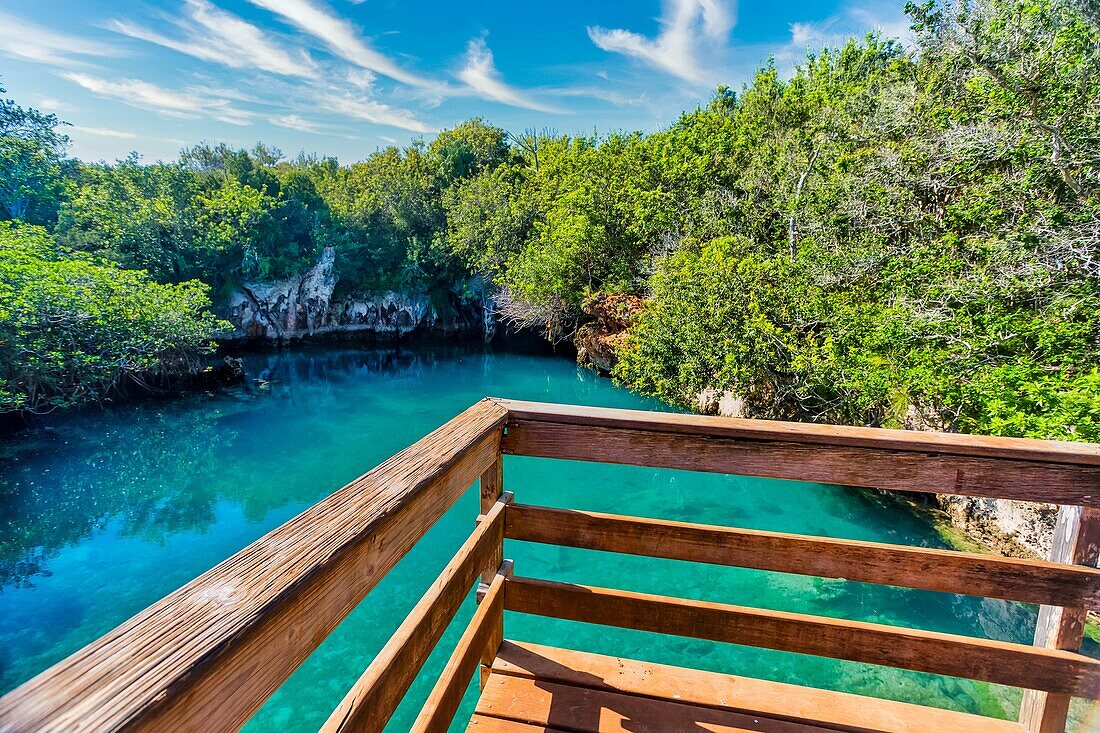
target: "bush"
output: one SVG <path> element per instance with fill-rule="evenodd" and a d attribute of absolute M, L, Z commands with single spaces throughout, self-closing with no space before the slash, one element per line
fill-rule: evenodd
<path fill-rule="evenodd" d="M 108 398 L 126 377 L 147 381 L 190 372 L 199 367 L 201 357 L 212 348 L 211 337 L 225 325 L 209 312 L 209 288 L 196 280 L 173 285 L 154 283 L 144 271 L 124 270 L 87 257 L 61 252 L 52 236 L 40 227 L 0 221 L 0 411 L 24 410 L 38 412 Z"/>

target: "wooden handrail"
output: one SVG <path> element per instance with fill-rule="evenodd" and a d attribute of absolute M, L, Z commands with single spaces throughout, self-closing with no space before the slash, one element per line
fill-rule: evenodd
<path fill-rule="evenodd" d="M 969 456 L 1100 467 L 1100 444 L 961 434 L 721 417 L 684 413 L 658 412 L 524 401 L 499 398 L 491 398 L 509 411 L 509 419 L 516 422 L 533 421 L 628 430 L 640 430 L 705 437 L 843 447 L 870 448 L 927 454 Z"/>
<path fill-rule="evenodd" d="M 1072 652 L 1039 648 L 1027 645 L 870 623 L 653 595 L 619 590 L 518 577 L 509 579 L 505 589 L 505 610 L 577 621 L 841 659 L 1100 699 L 1100 661 Z"/>
<path fill-rule="evenodd" d="M 984 457 L 871 447 L 827 446 L 822 444 L 719 436 L 704 432 L 695 434 L 550 421 L 519 419 L 510 418 L 502 449 L 507 454 L 754 476 L 871 488 L 973 496 L 1100 507 L 1100 466 L 1000 457 Z"/>
<path fill-rule="evenodd" d="M 705 525 L 517 504 L 510 507 L 506 515 L 505 538 L 555 545 L 846 580 L 1058 606 L 1100 608 L 1100 569 L 1088 567 L 937 549 Z"/>
<path fill-rule="evenodd" d="M 498 572 L 491 582 L 485 595 L 448 661 L 416 720 L 410 729 L 410 733 L 446 733 L 468 685 L 480 663 L 486 648 L 494 642 L 496 628 L 503 613 L 507 571 L 506 567 L 503 572 Z"/>
<path fill-rule="evenodd" d="M 473 532 L 374 659 L 321 728 L 319 733 L 378 733 L 383 730 L 418 673 L 441 637 L 487 563 L 496 556 L 502 543 L 505 501 L 498 501 L 481 520 Z"/>
<path fill-rule="evenodd" d="M 97 640 L 0 699 L 0 729 L 6 733 L 29 731 L 226 731 L 238 729 L 497 457 L 506 410 L 488 400 L 479 402 L 448 423 Z"/>

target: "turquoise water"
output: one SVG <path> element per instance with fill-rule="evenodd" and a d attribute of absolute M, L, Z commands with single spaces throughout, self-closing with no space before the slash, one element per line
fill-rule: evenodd
<path fill-rule="evenodd" d="M 0 448 L 0 692 L 7 691 L 87 643 L 450 418 L 483 395 L 630 408 L 663 409 L 561 359 L 451 347 L 397 351 L 330 349 L 248 357 L 248 373 L 265 381 L 225 394 L 160 401 L 70 417 L 6 440 Z M 504 482 L 521 502 L 717 524 L 941 547 L 940 537 L 923 520 L 868 492 L 823 485 L 507 457 Z M 512 542 L 505 548 L 518 574 L 1027 642 L 1034 626 L 1034 609 L 1017 604 L 770 573 L 652 560 Z M 508 614 L 505 633 L 511 638 L 844 690 L 1002 716 L 1015 716 L 1016 695 L 988 685 L 809 657 Z M 478 500 L 471 490 L 252 719 L 247 731 L 315 731 L 471 530 Z M 392 723 L 391 730 L 407 728 L 461 630 L 454 624 Z M 469 598 L 458 619 L 463 624 L 474 608 Z"/>

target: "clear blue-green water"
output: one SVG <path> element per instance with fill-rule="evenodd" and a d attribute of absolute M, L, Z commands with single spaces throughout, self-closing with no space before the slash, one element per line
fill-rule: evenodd
<path fill-rule="evenodd" d="M 222 394 L 158 401 L 67 417 L 5 440 L 0 449 L 0 692 L 7 691 L 100 635 L 439 425 L 484 395 L 617 407 L 664 409 L 558 357 L 494 353 L 473 346 L 401 350 L 320 349 L 247 358 L 248 374 L 265 382 Z M 522 502 L 718 524 L 930 546 L 944 545 L 927 521 L 872 493 L 833 486 L 510 457 L 505 464 L 506 487 Z M 645 559 L 511 542 L 506 549 L 519 574 L 1019 641 L 1030 639 L 1035 609 L 1002 602 L 795 576 Z M 511 638 L 830 688 L 1002 716 L 1014 716 L 1015 695 L 983 684 L 789 654 L 508 614 L 505 633 Z M 315 731 L 470 531 L 477 508 L 476 488 L 460 501 L 254 717 L 248 731 Z M 470 598 L 394 719 L 391 730 L 407 728 L 473 608 Z"/>

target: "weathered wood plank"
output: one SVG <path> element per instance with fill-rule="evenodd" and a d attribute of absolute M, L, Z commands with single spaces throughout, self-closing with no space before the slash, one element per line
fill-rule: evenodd
<path fill-rule="evenodd" d="M 480 502 L 481 513 L 485 514 L 496 503 L 503 493 L 503 455 L 498 454 L 495 461 L 481 476 L 479 480 Z M 486 567 L 482 576 L 483 583 L 491 583 L 496 570 L 503 560 L 503 544 L 501 543 L 497 553 Z"/>
<path fill-rule="evenodd" d="M 382 731 L 469 592 L 481 569 L 497 552 L 502 542 L 504 502 L 496 502 L 490 506 L 473 532 L 353 686 L 320 730 L 324 733 L 377 733 Z"/>
<path fill-rule="evenodd" d="M 570 733 L 561 729 L 554 729 L 543 726 L 531 725 L 503 719 L 475 714 L 469 723 L 467 729 L 467 733 Z"/>
<path fill-rule="evenodd" d="M 1100 661 L 1070 652 L 1035 648 L 1031 646 L 862 622 L 759 609 L 524 578 L 512 578 L 507 584 L 504 607 L 508 610 L 565 619 L 862 662 L 1100 699 Z"/>
<path fill-rule="evenodd" d="M 503 455 L 499 453 L 495 462 L 483 473 L 479 481 L 482 513 L 503 495 Z M 486 648 L 482 660 L 479 681 L 483 684 L 487 678 L 489 669 L 495 649 L 503 639 L 503 614 L 494 622 L 497 626 L 491 642 Z M 492 582 L 493 578 L 504 559 L 503 554 L 503 539 L 501 539 L 491 560 L 484 569 L 482 575 L 482 585 L 486 587 Z M 481 597 L 479 592 L 478 600 L 480 604 Z"/>
<path fill-rule="evenodd" d="M 485 649 L 493 640 L 497 620 L 502 617 L 504 605 L 505 574 L 497 574 L 458 643 L 416 720 L 410 729 L 410 733 L 446 733 L 472 677 L 479 665 Z"/>
<path fill-rule="evenodd" d="M 944 550 L 703 525 L 524 505 L 512 505 L 506 510 L 506 538 L 588 549 L 856 581 L 1061 606 L 1100 608 L 1100 569 Z"/>
<path fill-rule="evenodd" d="M 665 432 L 707 437 L 870 448 L 950 455 L 965 455 L 992 458 L 1006 458 L 1054 463 L 1100 466 L 1100 445 L 1083 443 L 988 436 L 748 419 L 532 402 L 494 398 L 497 403 L 509 410 L 511 420 L 550 422 L 622 429 Z"/>
<path fill-rule="evenodd" d="M 576 733 L 682 733 L 686 731 L 706 731 L 714 733 L 835 733 L 835 729 L 830 729 L 806 723 L 777 720 L 740 712 L 697 706 L 669 700 L 662 700 L 521 677 L 494 674 L 490 678 L 479 700 L 476 712 L 483 716 L 494 716 L 515 722 L 567 729 Z"/>
<path fill-rule="evenodd" d="M 215 732 L 237 730 L 323 639 L 496 458 L 506 411 L 491 401 L 482 401 L 445 425 L 142 612 L 90 645 L 0 699 L 0 731 L 138 730 Z"/>
<path fill-rule="evenodd" d="M 1100 552 L 1100 510 L 1069 506 L 1060 508 L 1050 554 L 1051 561 L 1062 563 L 1095 566 Z M 1063 608 L 1045 605 L 1040 608 L 1034 640 L 1035 646 L 1076 652 L 1081 647 L 1087 614 L 1085 608 Z M 1069 695 L 1029 690 L 1024 695 L 1021 705 L 1019 720 L 1030 733 L 1063 733 L 1066 725 L 1070 701 Z"/>
<path fill-rule="evenodd" d="M 517 642 L 504 641 L 494 662 L 493 673 L 665 700 L 672 700 L 710 708 L 727 709 L 782 720 L 812 722 L 833 730 L 887 733 L 928 733 L 935 731 L 990 733 L 1024 733 L 1018 723 L 923 706 L 802 686 Z"/>
<path fill-rule="evenodd" d="M 1057 463 L 841 446 L 755 440 L 629 429 L 510 419 L 503 445 L 504 452 L 522 455 L 785 479 L 874 488 L 987 497 L 1100 507 L 1100 467 Z"/>
<path fill-rule="evenodd" d="M 482 514 L 488 512 L 504 492 L 504 457 L 498 454 L 495 461 L 482 473 L 481 478 L 477 483 L 481 493 L 481 508 Z M 497 569 L 504 560 L 504 544 L 502 543 L 499 552 L 490 564 L 485 567 L 485 571 L 482 576 L 482 580 L 488 583 L 492 582 Z"/>

